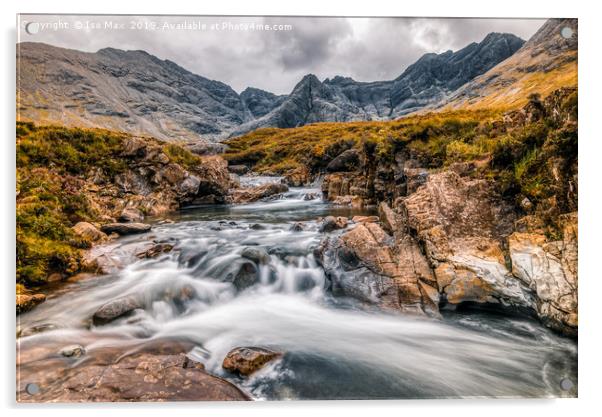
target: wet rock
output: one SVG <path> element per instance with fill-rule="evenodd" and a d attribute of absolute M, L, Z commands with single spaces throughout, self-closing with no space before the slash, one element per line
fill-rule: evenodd
<path fill-rule="evenodd" d="M 250 168 L 245 165 L 229 165 L 228 167 L 228 171 L 237 175 L 244 175 L 248 173 Z"/>
<path fill-rule="evenodd" d="M 143 304 L 137 299 L 131 296 L 127 296 L 110 301 L 99 308 L 94 314 L 92 318 L 95 325 L 103 325 L 111 322 L 121 317 L 128 315 L 134 311 L 134 310 L 143 308 Z"/>
<path fill-rule="evenodd" d="M 151 224 L 137 223 L 110 223 L 102 226 L 101 231 L 107 234 L 116 233 L 120 235 L 126 235 L 143 233 L 148 232 L 151 228 Z"/>
<path fill-rule="evenodd" d="M 399 199 L 397 212 L 404 214 L 398 229 L 405 238 L 413 240 L 412 233 L 423 246 L 424 254 L 433 266 L 437 284 L 444 301 L 455 305 L 467 302 L 496 304 L 519 309 L 534 309 L 536 303 L 529 288 L 508 270 L 501 241 L 503 236 L 509 234 L 513 227 L 514 218 L 512 209 L 496 197 L 488 182 L 460 176 L 452 170 L 429 175 L 425 183 L 415 192 L 406 198 Z M 409 229 L 402 232 L 401 227 Z"/>
<path fill-rule="evenodd" d="M 349 149 L 344 151 L 336 157 L 328 164 L 326 168 L 328 172 L 342 172 L 353 171 L 358 167 L 360 160 L 358 152 L 354 149 Z"/>
<path fill-rule="evenodd" d="M 321 222 L 318 230 L 322 233 L 327 233 L 336 230 L 345 228 L 348 224 L 348 218 L 342 217 L 326 216 Z"/>
<path fill-rule="evenodd" d="M 17 398 L 18 402 L 100 402 L 145 401 L 218 401 L 249 400 L 248 396 L 231 383 L 223 379 L 209 374 L 200 366 L 191 363 L 184 353 L 171 353 L 169 349 L 132 353 L 114 349 L 102 349 L 74 367 L 61 367 L 53 366 L 46 370 L 43 362 L 36 368 L 29 370 L 28 377 L 37 382 L 43 388 L 37 395 L 28 395 L 25 390 L 25 382 L 18 387 Z"/>
<path fill-rule="evenodd" d="M 319 194 L 317 193 L 308 193 L 303 196 L 303 200 L 306 201 L 316 200 L 316 199 L 320 198 Z"/>
<path fill-rule="evenodd" d="M 99 230 L 93 225 L 87 222 L 78 222 L 72 228 L 75 234 L 89 241 L 94 242 L 101 241 L 107 238 L 106 234 Z"/>
<path fill-rule="evenodd" d="M 354 216 L 351 220 L 355 223 L 375 223 L 379 221 L 379 217 L 377 216 Z"/>
<path fill-rule="evenodd" d="M 40 333 L 47 331 L 55 330 L 58 328 L 55 324 L 49 323 L 42 324 L 31 326 L 24 329 L 18 329 L 17 333 L 18 337 L 25 337 Z"/>
<path fill-rule="evenodd" d="M 197 194 L 201 183 L 200 179 L 196 176 L 191 174 L 186 177 L 177 187 L 177 193 L 181 196 L 187 197 L 189 198 Z"/>
<path fill-rule="evenodd" d="M 278 183 L 268 183 L 256 187 L 235 189 L 231 191 L 229 197 L 232 204 L 243 204 L 265 199 L 270 198 L 288 191 L 288 187 L 284 184 Z"/>
<path fill-rule="evenodd" d="M 118 218 L 119 222 L 126 223 L 131 223 L 140 222 L 144 219 L 144 215 L 138 208 L 128 207 L 123 210 Z"/>
<path fill-rule="evenodd" d="M 264 249 L 256 247 L 246 247 L 241 253 L 242 257 L 250 260 L 260 265 L 267 264 L 270 258 L 269 254 Z"/>
<path fill-rule="evenodd" d="M 381 202 L 378 208 L 379 218 L 382 224 L 383 229 L 392 235 L 396 230 L 397 231 L 399 226 L 396 213 L 394 212 L 386 202 Z"/>
<path fill-rule="evenodd" d="M 171 252 L 175 245 L 168 243 L 157 243 L 146 251 L 135 254 L 139 258 L 152 258 L 156 257 L 161 254 Z"/>
<path fill-rule="evenodd" d="M 39 304 L 46 300 L 46 296 L 43 294 L 16 294 L 16 313 L 19 314 L 30 310 Z"/>
<path fill-rule="evenodd" d="M 249 228 L 253 230 L 265 230 L 266 228 L 266 227 L 260 224 L 256 223 L 249 226 Z"/>
<path fill-rule="evenodd" d="M 418 245 L 408 239 L 397 243 L 376 223 L 363 223 L 339 237 L 324 239 L 316 253 L 332 285 L 332 290 L 335 295 L 343 295 L 356 298 L 362 301 L 375 304 L 385 309 L 405 312 L 411 314 L 438 316 L 438 307 L 433 301 L 432 293 L 437 291 L 434 277 L 426 259 L 422 254 Z"/>
<path fill-rule="evenodd" d="M 71 345 L 65 347 L 59 352 L 62 356 L 72 358 L 78 358 L 84 355 L 86 351 L 84 347 L 80 345 Z"/>
<path fill-rule="evenodd" d="M 233 277 L 232 282 L 237 289 L 242 290 L 247 288 L 255 284 L 259 281 L 259 276 L 257 267 L 254 262 L 247 261 L 243 262 L 238 271 Z"/>
<path fill-rule="evenodd" d="M 282 353 L 263 348 L 255 347 L 239 347 L 230 351 L 223 360 L 223 368 L 231 372 L 235 372 L 245 376 L 250 375 L 263 367 L 269 362 L 283 355 Z"/>
<path fill-rule="evenodd" d="M 303 223 L 299 222 L 297 222 L 293 224 L 290 229 L 292 231 L 299 232 L 304 230 L 304 226 Z"/>
<path fill-rule="evenodd" d="M 332 200 L 331 200 L 333 205 L 343 206 L 347 206 L 355 208 L 360 208 L 364 206 L 364 201 L 361 197 L 353 195 L 345 195 L 343 196 L 338 196 Z"/>
<path fill-rule="evenodd" d="M 561 221 L 563 228 L 563 236 L 561 240 L 549 241 L 542 232 L 515 232 L 508 239 L 510 256 L 512 261 L 512 273 L 531 288 L 535 293 L 538 299 L 537 308 L 540 318 L 550 326 L 568 335 L 573 336 L 577 335 L 578 319 L 578 286 L 577 277 L 578 243 L 577 212 L 561 216 Z"/>
<path fill-rule="evenodd" d="M 310 174 L 309 169 L 305 166 L 301 166 L 289 171 L 284 174 L 284 178 L 286 182 L 289 186 L 296 187 L 300 187 L 310 183 Z"/>

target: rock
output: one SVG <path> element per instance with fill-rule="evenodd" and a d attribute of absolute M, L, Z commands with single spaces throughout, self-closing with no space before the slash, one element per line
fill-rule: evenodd
<path fill-rule="evenodd" d="M 110 223 L 102 226 L 101 229 L 106 234 L 116 233 L 120 235 L 126 235 L 143 233 L 148 232 L 151 228 L 151 224 L 137 223 Z"/>
<path fill-rule="evenodd" d="M 45 301 L 46 297 L 44 294 L 35 294 L 31 295 L 27 294 L 16 294 L 16 313 L 18 314 L 23 313 L 30 310 L 39 304 Z"/>
<path fill-rule="evenodd" d="M 269 198 L 288 191 L 288 187 L 284 184 L 278 183 L 268 183 L 256 187 L 246 188 L 240 188 L 232 190 L 229 195 L 231 203 L 236 204 L 243 204 L 265 199 Z"/>
<path fill-rule="evenodd" d="M 356 169 L 360 161 L 358 152 L 354 149 L 349 149 L 344 151 L 336 157 L 328 164 L 326 168 L 328 172 L 343 172 L 352 171 Z"/>
<path fill-rule="evenodd" d="M 326 274 L 332 282 L 332 290 L 335 295 L 343 295 L 356 298 L 362 301 L 378 305 L 385 309 L 420 315 L 438 316 L 438 307 L 433 301 L 433 292 L 438 292 L 434 287 L 435 279 L 426 259 L 420 251 L 418 245 L 407 239 L 395 245 L 395 241 L 376 223 L 363 223 L 338 238 L 328 238 L 322 242 L 317 254 Z"/>
<path fill-rule="evenodd" d="M 86 360 L 77 362 L 75 366 L 46 366 L 54 363 L 52 358 L 37 361 L 38 367 L 20 367 L 26 380 L 18 386 L 17 398 L 18 402 L 112 402 L 135 401 L 217 401 L 247 400 L 250 398 L 234 385 L 224 379 L 208 374 L 198 362 L 191 361 L 184 353 L 173 353 L 173 349 L 159 347 L 146 351 L 132 353 L 127 351 L 104 347 L 86 355 Z M 27 381 L 36 381 L 43 389 L 35 395 L 26 394 L 25 387 Z"/>
<path fill-rule="evenodd" d="M 393 234 L 394 232 L 398 230 L 399 225 L 398 224 L 397 217 L 396 213 L 392 210 L 386 202 L 381 202 L 378 208 L 379 218 L 381 222 L 383 227 L 389 234 Z"/>
<path fill-rule="evenodd" d="M 563 239 L 556 241 L 549 241 L 543 233 L 514 232 L 508 239 L 513 274 L 535 291 L 538 300 L 537 309 L 542 320 L 552 327 L 570 336 L 576 336 L 578 324 L 578 288 L 577 275 L 578 257 L 577 212 L 560 217 L 563 224 Z"/>
<path fill-rule="evenodd" d="M 317 193 L 308 193 L 303 196 L 303 200 L 306 201 L 316 200 L 316 199 L 320 198 L 319 194 Z"/>
<path fill-rule="evenodd" d="M 144 215 L 138 208 L 128 207 L 123 210 L 118 218 L 119 222 L 127 223 L 131 223 L 140 222 L 144 219 Z"/>
<path fill-rule="evenodd" d="M 299 222 L 297 222 L 293 224 L 290 229 L 292 231 L 299 232 L 304 230 L 304 226 L 303 223 Z"/>
<path fill-rule="evenodd" d="M 249 228 L 253 230 L 264 230 L 266 229 L 265 226 L 264 226 L 260 224 L 256 223 L 249 226 Z"/>
<path fill-rule="evenodd" d="M 139 258 L 153 258 L 163 253 L 170 252 L 174 247 L 174 245 L 167 243 L 159 243 L 146 250 L 135 255 Z"/>
<path fill-rule="evenodd" d="M 358 196 L 344 195 L 346 196 L 339 196 L 332 200 L 333 205 L 345 206 L 349 206 L 355 208 L 360 208 L 364 206 L 364 202 L 362 198 Z"/>
<path fill-rule="evenodd" d="M 357 223 L 374 223 L 379 221 L 379 217 L 377 216 L 355 216 L 352 218 L 352 222 Z"/>
<path fill-rule="evenodd" d="M 520 204 L 521 208 L 527 212 L 531 212 L 533 208 L 534 207 L 532 202 L 526 197 L 525 197 L 521 200 Z"/>
<path fill-rule="evenodd" d="M 348 219 L 344 217 L 327 216 L 327 217 L 323 219 L 320 225 L 318 230 L 322 233 L 326 233 L 347 227 Z"/>
<path fill-rule="evenodd" d="M 233 277 L 231 281 L 235 287 L 239 290 L 243 290 L 256 284 L 259 280 L 259 272 L 255 262 L 245 261 L 240 266 L 238 270 Z"/>
<path fill-rule="evenodd" d="M 268 263 L 270 258 L 269 254 L 265 250 L 261 248 L 255 247 L 246 247 L 241 253 L 242 257 L 250 260 L 256 263 L 256 264 L 263 265 Z"/>
<path fill-rule="evenodd" d="M 309 184 L 311 182 L 309 169 L 305 166 L 301 166 L 289 171 L 284 174 L 284 178 L 287 185 L 294 187 L 300 187 Z"/>
<path fill-rule="evenodd" d="M 189 197 L 195 196 L 198 192 L 201 182 L 197 176 L 193 175 L 188 175 L 177 187 L 177 192 L 180 196 Z"/>
<path fill-rule="evenodd" d="M 60 354 L 65 357 L 74 358 L 78 358 L 84 355 L 86 351 L 84 347 L 80 345 L 72 345 L 64 347 L 62 350 L 61 348 Z"/>
<path fill-rule="evenodd" d="M 264 366 L 269 362 L 283 355 L 282 353 L 263 348 L 255 347 L 239 347 L 230 351 L 223 360 L 223 368 L 231 372 L 235 372 L 245 376 L 250 375 Z"/>
<path fill-rule="evenodd" d="M 133 312 L 134 310 L 143 308 L 143 305 L 137 298 L 130 296 L 120 298 L 116 299 L 102 305 L 94 314 L 92 318 L 95 325 L 103 325 L 111 322 L 119 318 L 127 315 Z"/>
<path fill-rule="evenodd" d="M 107 238 L 107 235 L 99 230 L 93 225 L 87 222 L 78 222 L 72 228 L 75 234 L 89 241 L 94 242 L 101 241 Z"/>
<path fill-rule="evenodd" d="M 228 167 L 228 171 L 237 175 L 243 175 L 247 174 L 250 170 L 248 169 L 250 168 L 245 165 L 229 165 Z"/>

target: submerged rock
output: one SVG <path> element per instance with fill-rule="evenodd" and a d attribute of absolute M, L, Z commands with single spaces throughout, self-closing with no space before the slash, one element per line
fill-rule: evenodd
<path fill-rule="evenodd" d="M 84 355 L 86 351 L 84 347 L 80 345 L 72 345 L 64 347 L 62 350 L 61 348 L 60 354 L 65 357 L 74 358 L 78 358 Z"/>
<path fill-rule="evenodd" d="M 137 298 L 130 296 L 119 298 L 108 302 L 101 306 L 94 314 L 92 318 L 94 325 L 103 325 L 111 322 L 121 317 L 128 315 L 134 311 L 134 310 L 143 308 L 143 305 Z"/>
<path fill-rule="evenodd" d="M 269 362 L 277 358 L 282 356 L 282 353 L 263 348 L 255 347 L 237 347 L 229 352 L 224 359 L 222 364 L 223 368 L 231 372 L 235 372 L 245 376 L 247 376 L 255 372 L 264 366 Z"/>
<path fill-rule="evenodd" d="M 106 234 L 116 233 L 120 235 L 126 235 L 143 233 L 148 232 L 151 228 L 151 224 L 137 223 L 110 223 L 102 226 L 101 229 Z"/>

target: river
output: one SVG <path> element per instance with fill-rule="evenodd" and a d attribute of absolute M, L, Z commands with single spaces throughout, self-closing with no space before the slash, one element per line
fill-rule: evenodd
<path fill-rule="evenodd" d="M 56 354 L 56 346 L 78 343 L 89 353 L 116 346 L 129 346 L 159 340 L 180 340 L 193 345 L 188 355 L 203 363 L 208 371 L 231 381 L 252 397 L 260 400 L 479 397 L 539 397 L 574 396 L 576 391 L 562 391 L 560 381 L 565 377 L 577 381 L 577 346 L 575 341 L 558 336 L 533 319 L 488 312 L 445 312 L 441 320 L 423 319 L 378 311 L 351 299 L 335 297 L 328 290 L 328 281 L 313 255 L 313 249 L 324 235 L 318 231 L 317 217 L 331 214 L 349 216 L 367 212 L 333 207 L 319 198 L 311 199 L 320 190 L 311 188 L 293 188 L 281 199 L 238 206 L 218 206 L 187 209 L 171 216 L 172 223 L 156 223 L 150 233 L 122 238 L 106 245 L 118 259 L 114 273 L 67 283 L 49 294 L 47 301 L 18 318 L 20 356 L 38 349 L 37 357 Z M 229 349 L 240 346 L 261 346 L 284 352 L 284 356 L 247 378 L 231 375 L 220 366 Z M 145 307 L 132 315 L 101 326 L 92 326 L 90 318 L 99 307 L 110 300 L 127 295 L 142 297 Z M 231 280 L 247 261 L 240 254 L 247 247 L 263 248 L 270 255 L 268 261 L 259 267 L 259 282 L 238 290 Z M 131 248 L 151 241 L 172 243 L 175 249 L 154 259 L 133 258 Z M 165 296 L 183 292 L 190 295 L 183 300 Z M 294 231 L 291 226 L 300 221 L 304 230 Z M 29 377 L 24 367 L 18 374 L 22 378 Z M 74 366 L 53 361 L 56 366 Z M 28 361 L 23 358 L 17 368 Z"/>

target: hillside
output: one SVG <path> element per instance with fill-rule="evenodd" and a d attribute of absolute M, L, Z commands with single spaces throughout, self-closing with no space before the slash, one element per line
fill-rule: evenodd
<path fill-rule="evenodd" d="M 460 88 L 448 99 L 440 103 L 446 108 L 516 108 L 527 104 L 529 94 L 536 93 L 544 96 L 561 87 L 577 87 L 578 26 L 577 19 L 550 19 L 511 57 L 485 73 L 477 77 Z M 562 36 L 561 31 L 565 28 L 571 28 L 572 36 L 567 39 Z"/>

